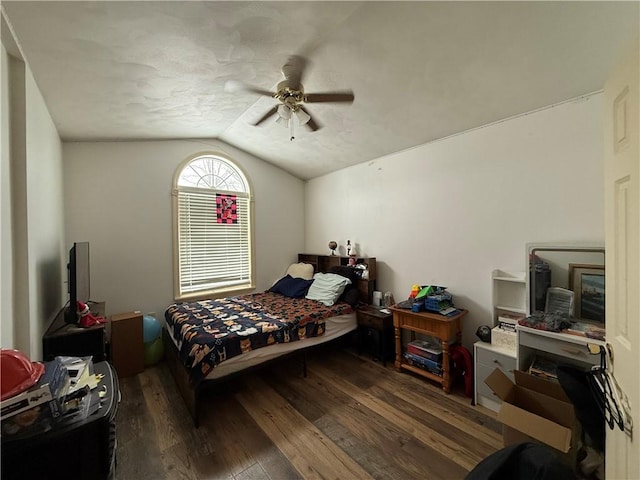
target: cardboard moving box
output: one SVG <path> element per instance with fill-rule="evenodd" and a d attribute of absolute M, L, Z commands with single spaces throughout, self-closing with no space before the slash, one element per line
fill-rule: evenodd
<path fill-rule="evenodd" d="M 580 429 L 573 405 L 559 385 L 521 371 L 514 371 L 515 383 L 499 369 L 495 369 L 484 381 L 503 402 L 498 413 L 498 419 L 503 425 L 503 441 L 505 446 L 526 441 L 536 440 L 557 450 L 559 454 L 572 468 L 576 468 L 577 451 Z"/>

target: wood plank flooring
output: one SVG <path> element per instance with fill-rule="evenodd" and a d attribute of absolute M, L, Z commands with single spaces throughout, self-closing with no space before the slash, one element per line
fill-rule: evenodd
<path fill-rule="evenodd" d="M 461 479 L 482 459 L 501 448 L 501 429 L 493 413 L 482 407 L 472 407 L 459 386 L 448 396 L 434 383 L 411 374 L 396 372 L 390 363 L 386 368 L 365 355 L 359 356 L 350 350 L 327 346 L 307 354 L 308 376 L 303 378 L 300 362 L 295 358 L 281 361 L 230 381 L 208 393 L 202 401 L 201 427 L 195 428 L 166 364 L 162 362 L 138 375 L 120 380 L 122 397 L 117 418 L 117 479 L 226 479 L 230 480 L 347 479 Z"/>

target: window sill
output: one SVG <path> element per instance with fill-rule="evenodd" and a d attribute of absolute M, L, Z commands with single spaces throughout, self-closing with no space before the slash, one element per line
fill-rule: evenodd
<path fill-rule="evenodd" d="M 253 293 L 255 289 L 255 284 L 250 286 L 245 286 L 233 287 L 222 289 L 205 290 L 181 295 L 175 297 L 175 301 L 194 301 L 232 296 L 244 294 Z"/>

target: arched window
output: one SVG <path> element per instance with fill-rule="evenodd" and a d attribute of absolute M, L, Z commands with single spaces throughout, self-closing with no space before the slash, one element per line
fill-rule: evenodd
<path fill-rule="evenodd" d="M 254 287 L 251 237 L 252 232 L 251 194 L 247 179 L 237 166 L 228 159 L 212 154 L 203 154 L 182 163 L 176 174 L 173 194 L 174 214 L 174 241 L 176 246 L 174 254 L 175 276 L 174 282 L 176 299 L 223 294 Z"/>

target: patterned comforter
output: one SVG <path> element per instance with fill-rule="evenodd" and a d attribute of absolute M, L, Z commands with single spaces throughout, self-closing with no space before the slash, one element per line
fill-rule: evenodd
<path fill-rule="evenodd" d="M 291 342 L 324 334 L 326 318 L 351 313 L 353 309 L 347 303 L 339 302 L 329 307 L 314 300 L 290 298 L 274 292 L 266 292 L 220 299 L 185 303 L 176 303 L 169 306 L 165 312 L 165 318 L 175 338 L 180 340 L 180 357 L 191 373 L 191 381 L 197 385 L 217 365 L 226 360 L 254 349 L 265 347 L 273 344 Z"/>

